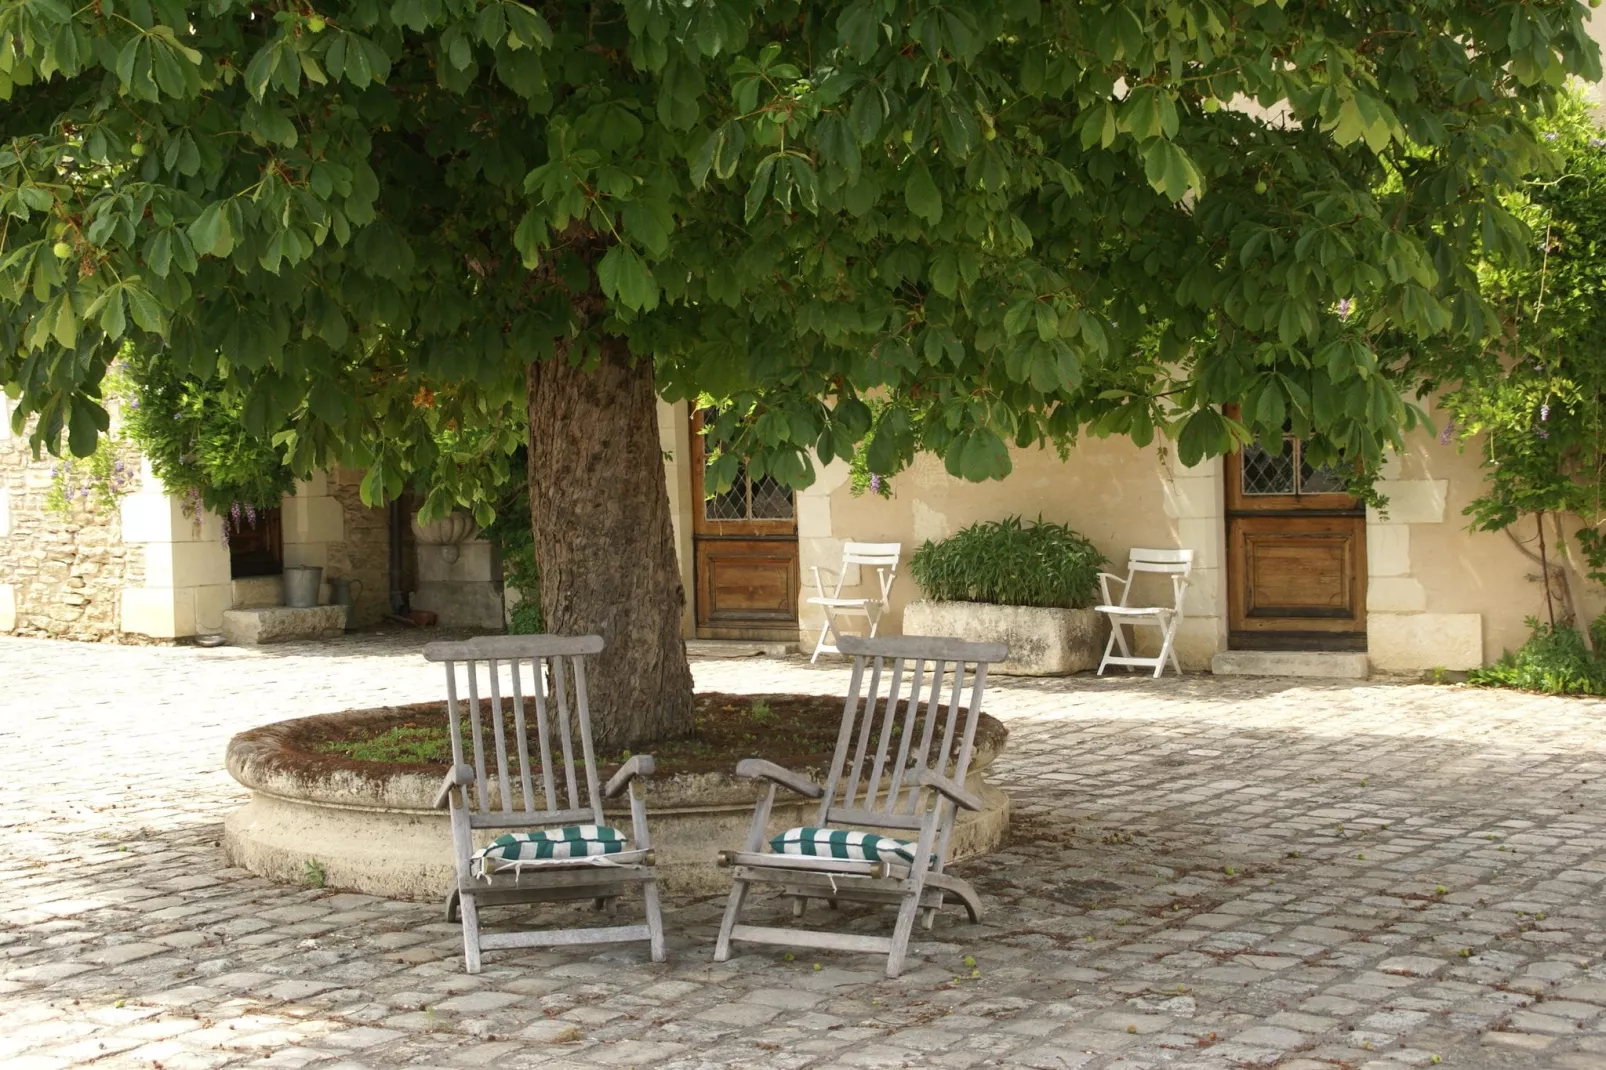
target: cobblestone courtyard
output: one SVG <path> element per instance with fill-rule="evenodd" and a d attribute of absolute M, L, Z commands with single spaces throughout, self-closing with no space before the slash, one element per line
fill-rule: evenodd
<path fill-rule="evenodd" d="M 244 795 L 222 769 L 223 746 L 236 730 L 283 717 L 439 697 L 439 671 L 418 657 L 416 635 L 252 651 L 0 641 L 0 1066 L 15 1070 L 80 1066 L 207 1070 L 217 1067 L 790 1067 L 1301 1068 L 1440 1066 L 1606 1068 L 1606 827 L 1606 704 L 1441 687 L 1206 678 L 995 680 L 987 706 L 1013 733 L 995 777 L 1014 797 L 1015 831 L 1005 852 L 963 867 L 990 908 L 981 926 L 952 910 L 916 942 L 904 977 L 888 982 L 871 956 L 749 949 L 725 965 L 710 961 L 719 900 L 670 901 L 671 962 L 653 966 L 642 948 L 489 954 L 483 975 L 464 975 L 458 935 L 434 906 L 271 884 L 225 866 L 217 846 L 222 818 Z M 842 693 L 846 672 L 787 659 L 696 662 L 700 688 Z M 784 924 L 785 904 L 761 901 L 752 918 Z"/>

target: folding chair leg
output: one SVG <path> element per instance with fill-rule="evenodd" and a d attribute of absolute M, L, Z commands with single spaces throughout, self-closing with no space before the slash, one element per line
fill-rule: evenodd
<path fill-rule="evenodd" d="M 801 918 L 804 916 L 808 902 L 808 898 L 803 896 L 797 896 L 793 898 L 792 909 L 793 918 Z"/>
<path fill-rule="evenodd" d="M 826 622 L 822 627 L 815 649 L 811 658 L 811 664 L 816 663 L 821 653 L 825 648 L 827 636 L 831 633 L 831 622 L 828 612 Z"/>
<path fill-rule="evenodd" d="M 731 933 L 737 921 L 748 890 L 748 882 L 743 880 L 735 880 L 722 921 L 713 957 L 713 961 L 720 962 L 728 961 L 730 955 Z"/>
<path fill-rule="evenodd" d="M 657 882 L 653 879 L 644 881 L 642 885 L 646 921 L 649 931 L 650 955 L 652 962 L 665 962 L 667 957 Z"/>
<path fill-rule="evenodd" d="M 1116 635 L 1119 627 L 1120 626 L 1112 621 L 1111 635 L 1106 644 L 1106 648 L 1102 659 L 1096 674 L 1102 677 L 1107 667 L 1115 645 Z"/>
<path fill-rule="evenodd" d="M 466 973 L 477 974 L 481 972 L 481 956 L 478 911 L 475 894 L 461 894 L 459 901 L 462 919 Z"/>
<path fill-rule="evenodd" d="M 901 974 L 909 941 L 911 937 L 916 919 L 921 910 L 920 905 L 921 893 L 917 889 L 907 894 L 901 905 L 891 944 L 885 975 L 889 978 L 896 978 Z"/>
<path fill-rule="evenodd" d="M 1163 674 L 1168 660 L 1175 660 L 1173 645 L 1176 625 L 1174 619 L 1164 627 L 1162 633 L 1162 645 L 1158 655 L 1155 660 L 1154 678 L 1159 679 Z M 1177 670 L 1180 676 L 1180 669 Z"/>

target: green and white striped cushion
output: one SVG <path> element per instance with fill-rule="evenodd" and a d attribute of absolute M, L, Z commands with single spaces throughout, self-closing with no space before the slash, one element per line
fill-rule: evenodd
<path fill-rule="evenodd" d="M 799 827 L 789 829 L 769 840 L 774 853 L 851 860 L 880 861 L 912 864 L 917 843 L 895 839 L 865 832 L 812 827 Z"/>
<path fill-rule="evenodd" d="M 532 861 L 586 857 L 619 853 L 627 850 L 628 842 L 622 833 L 612 827 L 590 825 L 586 826 L 569 826 L 533 832 L 510 833 L 500 836 L 489 845 L 474 855 L 482 863 Z"/>

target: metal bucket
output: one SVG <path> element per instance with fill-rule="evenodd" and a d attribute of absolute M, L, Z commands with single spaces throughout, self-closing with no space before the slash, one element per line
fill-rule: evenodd
<path fill-rule="evenodd" d="M 290 566 L 283 569 L 283 581 L 285 605 L 293 608 L 307 608 L 317 606 L 322 578 L 323 568 L 319 566 Z"/>

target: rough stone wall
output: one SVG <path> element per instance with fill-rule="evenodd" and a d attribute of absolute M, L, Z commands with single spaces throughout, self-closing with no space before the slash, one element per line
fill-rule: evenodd
<path fill-rule="evenodd" d="M 121 591 L 125 587 L 143 584 L 143 555 L 122 544 L 119 510 L 93 502 L 75 501 L 65 515 L 45 505 L 54 481 L 51 468 L 61 462 L 47 455 L 35 461 L 25 436 L 0 434 L 0 511 L 10 522 L 0 522 L 0 585 L 8 585 L 15 608 L 14 634 L 98 641 L 123 641 L 119 630 Z M 127 463 L 137 470 L 137 456 L 129 446 Z M 0 404 L 0 422 L 10 423 L 4 405 Z"/>
<path fill-rule="evenodd" d="M 371 508 L 362 503 L 359 491 L 362 472 L 353 470 L 339 469 L 328 474 L 328 493 L 340 503 L 343 513 L 343 541 L 330 543 L 325 578 L 349 578 L 361 581 L 353 621 L 353 627 L 369 626 L 382 620 L 389 614 L 389 538 L 387 509 Z"/>

